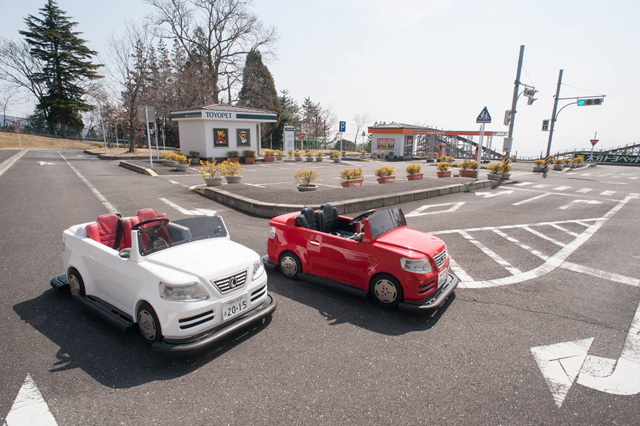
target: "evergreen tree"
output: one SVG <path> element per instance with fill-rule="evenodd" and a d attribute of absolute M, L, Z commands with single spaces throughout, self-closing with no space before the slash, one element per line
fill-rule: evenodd
<path fill-rule="evenodd" d="M 281 108 L 274 81 L 272 76 L 267 67 L 263 64 L 260 52 L 256 50 L 252 50 L 247 55 L 246 61 L 243 73 L 243 85 L 240 91 L 238 106 L 242 106 L 267 110 L 276 112 L 279 118 Z M 273 125 L 262 125 L 263 134 L 262 138 L 267 139 L 277 126 L 278 122 Z"/>
<path fill-rule="evenodd" d="M 74 128 L 74 132 L 81 131 L 83 124 L 80 113 L 94 108 L 83 99 L 87 92 L 84 86 L 88 81 L 101 78 L 96 71 L 102 65 L 92 63 L 91 59 L 98 53 L 86 47 L 86 41 L 79 37 L 81 33 L 72 30 L 78 23 L 70 21 L 65 12 L 60 9 L 54 0 L 49 0 L 40 11 L 41 18 L 29 14 L 25 20 L 28 30 L 20 32 L 30 47 L 30 53 L 44 64 L 42 71 L 35 75 L 36 81 L 44 85 L 46 93 L 35 108 L 41 113 L 53 133 L 59 129 L 62 135 L 66 137 L 68 127 Z"/>
<path fill-rule="evenodd" d="M 300 108 L 297 102 L 289 94 L 288 90 L 282 90 L 279 99 L 281 111 L 278 120 L 278 125 L 273 133 L 273 141 L 274 147 L 283 147 L 283 138 L 284 126 L 290 125 L 296 127 L 296 131 L 300 132 L 300 128 L 299 124 L 300 120 Z"/>

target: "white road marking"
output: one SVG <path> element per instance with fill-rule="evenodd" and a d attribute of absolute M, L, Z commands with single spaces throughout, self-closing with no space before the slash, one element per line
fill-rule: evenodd
<path fill-rule="evenodd" d="M 636 287 L 640 287 L 640 279 L 625 276 L 600 270 L 593 268 L 576 264 L 571 262 L 565 262 L 559 267 L 569 270 L 585 274 L 604 279 L 629 285 Z"/>
<path fill-rule="evenodd" d="M 555 224 L 552 224 L 554 225 L 550 225 L 553 227 L 567 233 L 572 236 L 576 237 L 580 234 L 578 234 L 567 229 L 559 225 Z"/>
<path fill-rule="evenodd" d="M 484 253 L 505 269 L 513 274 L 519 274 L 522 272 L 516 268 L 507 261 L 494 252 L 489 248 L 475 239 L 465 232 L 460 232 L 461 237 L 462 236 L 477 247 Z"/>
<path fill-rule="evenodd" d="M 31 376 L 28 374 L 12 406 L 3 423 L 3 426 L 20 426 L 39 425 L 37 426 L 58 425 L 42 395 Z"/>
<path fill-rule="evenodd" d="M 212 210 L 196 208 L 197 209 L 188 210 L 165 198 L 159 198 L 160 202 L 161 201 L 185 215 L 194 216 L 215 216 L 217 211 Z"/>
<path fill-rule="evenodd" d="M 587 193 L 593 190 L 590 188 L 583 188 L 578 190 L 575 192 L 582 193 Z"/>
<path fill-rule="evenodd" d="M 636 180 L 639 178 L 637 177 L 629 177 L 630 180 Z"/>
<path fill-rule="evenodd" d="M 576 223 L 587 227 L 591 226 L 584 222 L 596 222 L 602 220 L 602 218 L 591 218 L 587 219 L 581 219 L 547 222 L 524 224 L 494 226 L 463 229 L 456 229 L 439 231 L 429 232 L 433 235 L 442 235 L 463 232 L 492 231 L 496 229 L 502 230 L 515 229 L 523 229 L 527 227 L 538 226 L 549 226 L 553 224 L 563 224 Z"/>
<path fill-rule="evenodd" d="M 437 214 L 442 213 L 453 212 L 459 209 L 466 202 L 459 202 L 455 203 L 448 203 L 429 205 L 424 205 L 416 209 L 405 215 L 405 217 L 414 217 L 432 214 Z M 426 211 L 425 210 L 438 207 L 445 207 L 448 206 L 452 206 L 446 210 Z"/>
<path fill-rule="evenodd" d="M 599 201 L 595 200 L 588 200 L 576 199 L 578 200 L 574 200 L 567 204 L 559 207 L 559 209 L 565 210 L 577 204 L 585 204 L 592 205 L 603 204 Z"/>
<path fill-rule="evenodd" d="M 552 189 L 559 191 L 563 191 L 567 189 L 569 189 L 572 187 L 568 186 L 560 186 Z"/>
<path fill-rule="evenodd" d="M 452 269 L 456 275 L 460 280 L 461 281 L 459 285 L 466 288 L 466 285 L 462 285 L 466 282 L 470 282 L 474 280 L 457 264 L 457 263 L 451 256 L 449 257 L 450 261 L 450 269 Z"/>
<path fill-rule="evenodd" d="M 42 166 L 47 165 L 55 165 L 55 163 L 43 161 L 38 161 L 37 163 Z"/>
<path fill-rule="evenodd" d="M 511 190 L 503 190 L 499 192 L 475 192 L 476 196 L 481 196 L 485 198 L 490 198 L 502 195 L 512 194 L 515 191 Z"/>
<path fill-rule="evenodd" d="M 561 247 L 565 247 L 565 244 L 555 240 L 529 227 L 524 227 L 523 229 L 541 238 L 551 242 Z"/>
<path fill-rule="evenodd" d="M 0 176 L 2 176 L 6 171 L 29 151 L 29 149 L 25 149 L 25 150 L 19 152 L 14 155 L 0 164 Z"/>
<path fill-rule="evenodd" d="M 607 190 L 602 192 L 598 195 L 606 196 L 610 196 L 616 193 L 616 191 Z"/>
<path fill-rule="evenodd" d="M 533 184 L 533 182 L 520 182 L 513 185 L 520 186 L 527 186 Z"/>
<path fill-rule="evenodd" d="M 516 239 L 497 229 L 493 230 L 493 232 L 501 236 L 511 242 L 528 251 L 538 257 L 546 261 L 549 257 L 545 255 L 539 251 L 523 243 Z"/>
<path fill-rule="evenodd" d="M 535 185 L 534 188 L 545 188 L 551 186 L 548 184 L 538 184 L 540 185 Z"/>
<path fill-rule="evenodd" d="M 87 186 L 94 194 L 107 209 L 110 213 L 114 214 L 118 213 L 118 210 L 91 184 L 75 167 L 71 165 L 69 161 L 58 151 L 57 153 L 60 155 L 67 164 L 74 172 Z"/>
<path fill-rule="evenodd" d="M 513 206 L 518 206 L 526 203 L 532 201 L 543 198 L 549 195 L 551 195 L 551 193 L 543 193 L 543 194 L 527 199 L 520 201 L 521 202 L 512 203 Z"/>

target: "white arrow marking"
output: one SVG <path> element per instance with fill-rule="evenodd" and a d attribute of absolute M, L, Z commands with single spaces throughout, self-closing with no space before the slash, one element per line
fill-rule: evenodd
<path fill-rule="evenodd" d="M 29 373 L 3 423 L 3 426 L 24 425 L 58 425 L 55 420 L 41 394 Z"/>
<path fill-rule="evenodd" d="M 554 400 L 557 406 L 561 407 L 567 394 L 574 382 L 580 371 L 594 338 L 569 342 L 563 342 L 550 345 L 534 347 L 530 349 L 533 356 L 552 394 Z"/>
<path fill-rule="evenodd" d="M 48 162 L 44 161 L 38 161 L 38 164 L 42 166 L 45 165 L 55 165 L 55 163 Z"/>
<path fill-rule="evenodd" d="M 458 210 L 461 206 L 465 204 L 465 202 L 460 202 L 456 203 L 449 203 L 430 205 L 424 205 L 413 211 L 405 215 L 405 217 L 414 217 L 432 214 L 451 212 Z M 451 206 L 450 208 L 445 210 L 429 211 L 425 212 L 425 210 L 432 208 L 439 207 L 444 207 L 446 206 Z"/>
<path fill-rule="evenodd" d="M 160 198 L 159 200 L 163 201 L 163 202 L 177 210 L 181 213 L 185 215 L 202 216 L 215 216 L 217 211 L 212 210 L 196 208 L 196 209 L 189 210 L 182 207 L 165 198 Z"/>
<path fill-rule="evenodd" d="M 567 204 L 560 207 L 558 208 L 565 210 L 577 204 L 582 203 L 592 205 L 603 204 L 599 201 L 595 200 L 587 200 L 577 199 L 579 200 L 574 200 Z"/>
<path fill-rule="evenodd" d="M 478 192 L 474 193 L 478 196 L 481 196 L 487 198 L 495 197 L 501 195 L 511 194 L 515 191 L 511 190 L 503 190 L 505 191 L 497 192 Z"/>

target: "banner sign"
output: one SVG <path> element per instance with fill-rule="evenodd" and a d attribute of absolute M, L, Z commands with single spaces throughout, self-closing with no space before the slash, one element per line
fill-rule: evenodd
<path fill-rule="evenodd" d="M 601 154 L 593 154 L 593 161 L 598 162 L 608 163 L 627 164 L 640 164 L 640 156 L 634 155 L 623 155 Z"/>

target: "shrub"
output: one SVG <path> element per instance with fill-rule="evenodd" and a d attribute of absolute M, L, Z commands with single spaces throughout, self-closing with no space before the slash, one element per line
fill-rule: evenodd
<path fill-rule="evenodd" d="M 309 157 L 313 157 L 314 156 L 313 151 L 309 149 L 305 149 L 305 156 Z"/>
<path fill-rule="evenodd" d="M 583 155 L 579 155 L 575 158 L 578 160 L 577 163 L 581 163 L 584 162 L 584 157 Z"/>
<path fill-rule="evenodd" d="M 360 152 L 361 156 L 362 154 L 363 156 L 368 154 L 368 152 L 364 150 L 361 150 Z"/>
<path fill-rule="evenodd" d="M 307 187 L 312 186 L 313 182 L 317 180 L 319 184 L 321 182 L 319 173 L 314 169 L 297 169 L 294 173 L 294 180 L 296 185 L 301 186 Z"/>
<path fill-rule="evenodd" d="M 340 157 L 339 151 L 335 150 L 331 150 L 333 151 L 330 151 L 330 156 L 332 159 L 336 159 Z"/>
<path fill-rule="evenodd" d="M 198 171 L 203 178 L 215 177 L 220 174 L 220 168 L 215 159 L 214 158 L 211 162 L 207 161 L 204 162 L 202 161 L 199 162 L 200 166 L 198 169 Z"/>
<path fill-rule="evenodd" d="M 350 169 L 346 168 L 341 171 L 340 174 L 341 179 L 344 181 L 352 180 L 362 178 L 364 177 L 364 170 L 360 167 Z"/>
<path fill-rule="evenodd" d="M 394 176 L 395 175 L 395 171 L 393 167 L 389 166 L 384 166 L 375 170 L 375 176 L 380 177 L 390 176 Z"/>
<path fill-rule="evenodd" d="M 244 150 L 243 153 L 243 157 L 246 158 L 251 157 L 255 157 L 255 151 L 253 150 Z"/>
<path fill-rule="evenodd" d="M 554 161 L 554 165 L 561 165 L 565 163 L 566 162 L 562 159 L 555 159 Z"/>
<path fill-rule="evenodd" d="M 545 163 L 545 160 L 543 159 L 535 159 L 534 162 L 535 166 L 540 167 L 544 167 Z"/>
<path fill-rule="evenodd" d="M 461 162 L 459 166 L 460 169 L 465 170 L 477 170 L 478 166 L 478 162 L 474 160 L 466 160 L 462 162 Z"/>
<path fill-rule="evenodd" d="M 323 157 L 324 153 L 322 152 L 316 152 L 315 155 L 315 157 L 319 158 Z"/>
<path fill-rule="evenodd" d="M 239 152 L 237 151 L 228 151 L 227 157 L 230 158 L 238 158 L 239 156 Z"/>
<path fill-rule="evenodd" d="M 488 171 L 492 174 L 506 174 L 510 172 L 511 170 L 511 165 L 507 163 L 503 162 L 499 162 L 501 163 L 493 163 L 488 165 L 487 167 Z"/>
<path fill-rule="evenodd" d="M 265 151 L 264 149 L 263 155 L 266 157 L 272 157 L 276 155 L 276 151 L 275 150 L 267 149 Z"/>
<path fill-rule="evenodd" d="M 438 163 L 437 162 L 437 167 L 438 171 L 448 171 L 451 166 L 450 162 L 442 161 Z"/>
<path fill-rule="evenodd" d="M 283 156 L 285 155 L 285 151 L 281 150 L 275 150 L 275 155 L 278 156 Z"/>
<path fill-rule="evenodd" d="M 177 153 L 175 153 L 174 159 L 179 162 L 179 163 L 184 165 L 185 164 L 190 165 L 191 159 L 186 157 L 185 155 Z"/>
<path fill-rule="evenodd" d="M 191 150 L 190 152 L 189 150 L 189 154 L 188 156 L 193 158 L 197 158 L 200 157 L 200 153 L 197 151 L 195 151 Z"/>
<path fill-rule="evenodd" d="M 409 164 L 406 168 L 406 172 L 409 174 L 417 174 L 422 173 L 422 168 L 420 165 L 416 164 Z"/>
<path fill-rule="evenodd" d="M 296 158 L 300 158 L 301 157 L 301 153 L 300 149 L 295 149 L 294 153 L 294 157 Z"/>
<path fill-rule="evenodd" d="M 442 162 L 446 162 L 451 163 L 455 161 L 455 158 L 451 156 L 445 156 L 439 157 L 439 161 Z"/>
<path fill-rule="evenodd" d="M 503 174 L 508 174 L 511 170 L 512 169 L 511 165 L 505 162 L 501 162 L 500 164 L 499 162 L 499 172 Z"/>
<path fill-rule="evenodd" d="M 226 160 L 219 164 L 220 173 L 224 176 L 236 176 L 240 174 L 244 170 L 244 166 L 239 163 Z"/>

